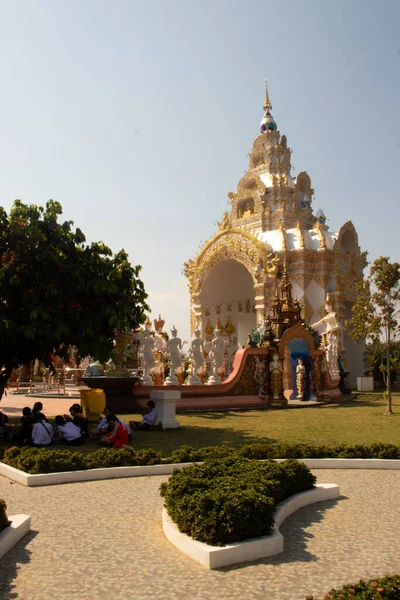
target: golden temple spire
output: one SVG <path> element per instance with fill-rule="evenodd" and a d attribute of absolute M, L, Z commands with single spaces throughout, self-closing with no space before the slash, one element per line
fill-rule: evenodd
<path fill-rule="evenodd" d="M 266 87 L 264 104 L 263 107 L 265 111 L 268 111 L 272 109 L 272 105 L 269 98 L 268 86 L 268 82 L 269 81 L 265 80 Z"/>

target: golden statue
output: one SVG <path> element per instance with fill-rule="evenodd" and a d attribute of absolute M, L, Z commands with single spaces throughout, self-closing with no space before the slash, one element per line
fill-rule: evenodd
<path fill-rule="evenodd" d="M 161 332 L 165 323 L 166 322 L 162 319 L 160 314 L 159 313 L 158 319 L 154 319 L 154 323 L 155 331 L 157 332 Z"/>
<path fill-rule="evenodd" d="M 299 357 L 298 360 L 298 364 L 296 368 L 296 382 L 298 394 L 297 397 L 298 400 L 304 400 L 305 389 L 306 377 L 306 371 L 305 367 L 303 363 L 303 359 Z"/>
<path fill-rule="evenodd" d="M 269 252 L 267 256 L 267 272 L 268 274 L 273 276 L 277 276 L 279 271 L 279 257 L 271 252 Z"/>
<path fill-rule="evenodd" d="M 249 201 L 246 205 L 246 207 L 243 213 L 242 218 L 247 217 L 253 215 L 253 211 L 250 203 Z"/>
<path fill-rule="evenodd" d="M 282 386 L 283 388 L 282 376 L 283 368 L 278 353 L 273 353 L 273 359 L 269 366 L 271 381 L 271 388 L 273 399 L 277 400 L 281 399 L 282 395 Z"/>
<path fill-rule="evenodd" d="M 213 331 L 214 333 L 214 328 L 210 321 L 209 317 L 207 323 L 205 330 L 206 334 L 208 335 L 212 335 Z"/>
<path fill-rule="evenodd" d="M 218 222 L 219 230 L 227 230 L 231 228 L 231 223 L 230 218 L 228 212 L 224 212 L 223 217 L 221 222 Z"/>
<path fill-rule="evenodd" d="M 228 319 L 226 325 L 224 329 L 226 334 L 229 335 L 233 334 L 236 330 L 235 326 L 233 326 L 230 315 L 228 315 Z"/>

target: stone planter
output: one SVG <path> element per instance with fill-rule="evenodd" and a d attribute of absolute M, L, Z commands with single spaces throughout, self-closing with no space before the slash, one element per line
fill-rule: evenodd
<path fill-rule="evenodd" d="M 0 559 L 24 536 L 30 531 L 31 517 L 24 514 L 20 514 L 18 515 L 10 516 L 9 519 L 12 523 L 0 533 Z"/>

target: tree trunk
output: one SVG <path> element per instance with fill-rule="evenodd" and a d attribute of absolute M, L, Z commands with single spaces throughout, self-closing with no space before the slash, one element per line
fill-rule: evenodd
<path fill-rule="evenodd" d="M 386 357 L 387 379 L 386 389 L 387 399 L 387 409 L 386 414 L 388 415 L 393 414 L 392 408 L 391 387 L 391 379 L 390 358 L 391 350 L 390 343 L 391 345 L 390 332 L 390 325 L 387 328 L 387 346 Z"/>

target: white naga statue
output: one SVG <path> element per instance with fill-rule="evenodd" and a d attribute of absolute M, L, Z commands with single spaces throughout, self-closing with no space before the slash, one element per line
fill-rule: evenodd
<path fill-rule="evenodd" d="M 153 385 L 153 381 L 151 375 L 151 371 L 155 363 L 155 359 L 153 350 L 155 345 L 155 341 L 149 329 L 146 327 L 140 340 L 140 351 L 142 355 L 143 365 L 143 370 L 142 385 Z"/>
<path fill-rule="evenodd" d="M 332 380 L 337 380 L 340 378 L 340 374 L 338 362 L 339 354 L 339 344 L 341 337 L 341 328 L 338 322 L 337 314 L 334 310 L 328 293 L 325 303 L 325 309 L 327 313 L 324 317 L 312 325 L 325 339 L 326 358 L 330 376 Z"/>
<path fill-rule="evenodd" d="M 188 354 L 192 364 L 191 374 L 187 381 L 187 385 L 198 385 L 202 383 L 198 375 L 198 371 L 203 367 L 205 361 L 204 356 L 204 340 L 200 336 L 200 331 L 197 327 L 194 333 L 195 337 L 192 341 Z"/>
<path fill-rule="evenodd" d="M 170 369 L 170 373 L 165 381 L 164 385 L 179 385 L 178 379 L 175 373 L 177 369 L 181 366 L 182 361 L 181 350 L 183 346 L 186 342 L 182 342 L 180 338 L 177 335 L 177 331 L 174 325 L 171 333 L 172 337 L 168 340 L 167 345 L 167 350 L 169 354 Z"/>
<path fill-rule="evenodd" d="M 222 383 L 220 376 L 219 377 L 218 371 L 222 366 L 224 362 L 225 345 L 225 341 L 220 334 L 220 330 L 216 329 L 214 330 L 215 337 L 212 339 L 211 344 L 210 356 L 212 368 L 212 373 L 207 382 L 208 385 L 218 384 Z"/>

